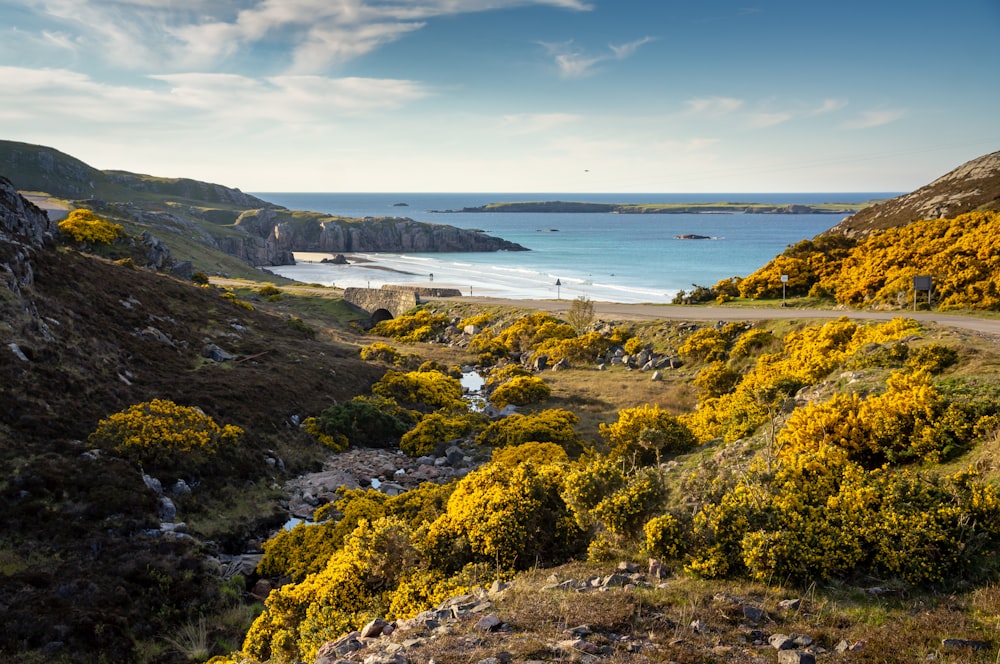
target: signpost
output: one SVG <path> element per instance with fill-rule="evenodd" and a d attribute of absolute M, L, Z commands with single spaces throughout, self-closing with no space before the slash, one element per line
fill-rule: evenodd
<path fill-rule="evenodd" d="M 560 279 L 557 278 L 557 280 L 555 284 L 557 288 L 557 300 L 561 299 L 560 294 L 561 283 Z"/>
<path fill-rule="evenodd" d="M 782 283 L 782 307 L 786 307 L 786 285 L 789 278 L 787 274 L 782 274 L 780 278 Z"/>
<path fill-rule="evenodd" d="M 913 279 L 914 298 L 913 299 L 913 310 L 916 311 L 917 303 L 917 295 L 918 291 L 927 291 L 928 305 L 929 309 L 931 304 L 932 282 L 932 277 L 929 275 L 916 275 Z"/>

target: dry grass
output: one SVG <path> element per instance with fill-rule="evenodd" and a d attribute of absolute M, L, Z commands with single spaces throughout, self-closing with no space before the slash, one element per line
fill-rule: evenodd
<path fill-rule="evenodd" d="M 589 662 L 586 655 L 557 649 L 555 644 L 572 638 L 575 629 L 589 631 L 585 639 L 599 648 L 600 662 L 671 662 L 679 664 L 777 661 L 777 652 L 766 642 L 771 633 L 800 634 L 810 636 L 823 651 L 823 662 L 878 662 L 885 663 L 927 661 L 977 664 L 997 661 L 996 631 L 1000 623 L 1000 589 L 990 586 L 964 596 L 921 594 L 872 595 L 856 589 L 835 587 L 799 589 L 746 582 L 699 580 L 679 573 L 656 588 L 620 589 L 582 593 L 547 589 L 553 575 L 559 579 L 583 579 L 612 571 L 581 563 L 574 563 L 550 570 L 524 572 L 496 602 L 496 612 L 505 625 L 498 633 L 477 633 L 474 619 L 406 654 L 411 661 L 455 664 L 480 661 L 490 657 L 503 661 Z M 973 640 L 986 645 L 983 649 L 944 647 L 944 638 Z M 742 610 L 748 606 L 764 610 L 765 618 L 758 623 L 750 623 Z M 859 650 L 843 653 L 834 652 L 840 641 L 861 645 Z M 800 599 L 798 609 L 780 608 L 779 602 L 786 599 Z"/>

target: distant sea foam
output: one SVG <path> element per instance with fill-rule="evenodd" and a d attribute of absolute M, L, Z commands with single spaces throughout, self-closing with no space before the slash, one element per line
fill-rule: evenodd
<path fill-rule="evenodd" d="M 486 193 L 482 194 L 370 193 L 256 193 L 257 197 L 291 209 L 308 210 L 350 217 L 393 216 L 484 231 L 530 248 L 527 252 L 397 254 L 369 253 L 356 255 L 359 261 L 346 266 L 320 263 L 327 254 L 296 253 L 297 265 L 270 268 L 274 273 L 303 282 L 346 287 L 379 287 L 386 283 L 457 288 L 464 294 L 522 299 L 573 299 L 581 295 L 596 301 L 664 303 L 695 284 L 711 286 L 723 278 L 748 275 L 798 240 L 814 237 L 839 222 L 843 215 L 695 214 L 628 215 L 601 213 L 437 213 L 503 201 L 578 201 L 620 203 L 684 203 L 707 202 L 797 204 L 854 203 L 893 197 L 896 193 L 860 193 L 730 194 L 564 194 Z M 685 234 L 708 236 L 709 240 L 679 240 L 674 237 Z"/>

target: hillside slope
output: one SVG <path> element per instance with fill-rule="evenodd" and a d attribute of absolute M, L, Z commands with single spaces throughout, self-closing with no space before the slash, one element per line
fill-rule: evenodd
<path fill-rule="evenodd" d="M 952 217 L 971 211 L 1000 209 L 1000 150 L 969 161 L 914 192 L 868 207 L 846 218 L 828 232 L 861 239 L 875 231 L 903 225 L 919 220 Z"/>
<path fill-rule="evenodd" d="M 293 251 L 362 251 L 427 252 L 525 250 L 522 246 L 480 232 L 404 218 L 376 218 L 356 219 L 315 212 L 292 212 L 234 188 L 183 178 L 165 178 L 113 170 L 100 171 L 73 157 L 52 148 L 10 141 L 0 141 L 0 174 L 10 179 L 20 191 L 40 192 L 71 201 L 71 207 L 84 207 L 125 226 L 132 234 L 151 233 L 168 248 L 177 262 L 191 261 L 193 268 L 213 275 L 231 272 L 215 254 L 221 252 L 255 267 L 294 264 Z M 319 236 L 324 241 L 318 244 L 312 240 Z"/>
<path fill-rule="evenodd" d="M 10 628 L 0 632 L 0 652 L 7 661 L 137 661 L 134 639 L 152 639 L 222 603 L 225 580 L 210 561 L 241 550 L 248 538 L 259 537 L 284 520 L 271 486 L 279 486 L 289 474 L 313 467 L 326 452 L 294 423 L 358 392 L 378 378 L 382 370 L 359 360 L 355 349 L 310 335 L 299 323 L 240 306 L 214 288 L 205 288 L 168 276 L 54 247 L 45 215 L 15 192 L 9 181 L 0 179 L 0 426 L 0 462 L 7 471 L 0 480 L 0 622 Z M 207 470 L 180 475 L 195 489 L 187 496 L 173 496 L 178 521 L 191 520 L 190 535 L 169 536 L 159 531 L 163 508 L 137 468 L 114 455 L 95 453 L 88 437 L 100 419 L 152 398 L 198 408 L 219 423 L 237 425 L 246 432 L 234 453 L 219 456 Z M 234 359 L 222 362 L 208 357 L 214 344 Z M 164 487 L 172 485 L 178 476 L 159 475 Z"/>

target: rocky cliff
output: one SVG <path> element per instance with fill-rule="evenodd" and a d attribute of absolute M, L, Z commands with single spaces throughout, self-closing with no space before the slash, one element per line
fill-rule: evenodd
<path fill-rule="evenodd" d="M 310 251 L 327 253 L 381 251 L 404 252 L 454 252 L 523 251 L 527 249 L 521 245 L 477 231 L 462 229 L 451 226 L 418 222 L 408 218 L 383 217 L 377 218 L 349 219 L 314 213 L 292 212 L 283 209 L 267 208 L 244 212 L 237 221 L 237 228 L 246 229 L 249 235 L 269 239 L 273 245 L 275 252 Z"/>
<path fill-rule="evenodd" d="M 856 238 L 868 236 L 873 231 L 904 225 L 920 219 L 951 217 L 979 209 L 1000 209 L 1000 150 L 983 156 L 968 162 L 914 192 L 866 208 L 844 219 L 829 231 Z"/>
<path fill-rule="evenodd" d="M 7 178 L 0 176 L 0 283 L 19 296 L 21 288 L 30 286 L 35 278 L 31 260 L 32 253 L 51 241 L 52 237 L 49 219 L 46 213 L 22 197 Z"/>

